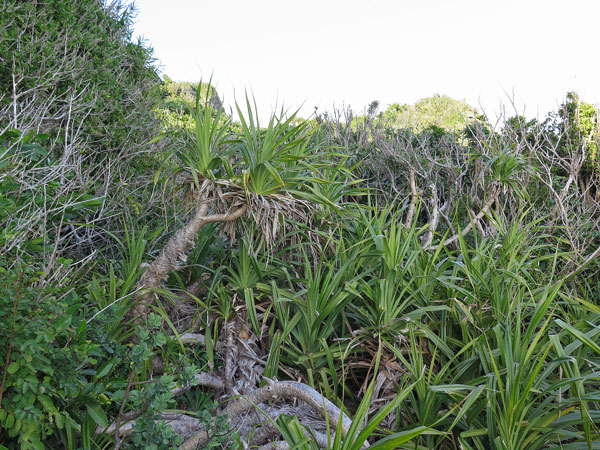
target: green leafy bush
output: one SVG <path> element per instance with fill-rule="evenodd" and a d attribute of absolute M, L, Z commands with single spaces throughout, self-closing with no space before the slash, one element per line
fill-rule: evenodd
<path fill-rule="evenodd" d="M 78 420 L 78 409 L 86 402 L 87 374 L 93 373 L 92 369 L 101 355 L 97 346 L 86 339 L 84 322 L 77 322 L 77 312 L 80 307 L 80 300 L 75 292 L 46 285 L 41 289 L 38 284 L 41 273 L 23 267 L 10 271 L 0 268 L 0 316 L 2 324 L 0 328 L 0 359 L 3 363 L 1 369 L 0 402 L 0 442 L 15 442 L 9 448 L 37 449 L 44 448 L 43 442 L 58 430 L 76 430 Z"/>
<path fill-rule="evenodd" d="M 57 138 L 55 151 L 68 150 L 66 139 L 73 139 L 73 133 L 56 133 L 65 127 L 79 127 L 93 158 L 98 160 L 108 151 L 122 153 L 127 147 L 122 144 L 147 138 L 148 127 L 152 122 L 152 89 L 160 82 L 152 63 L 151 50 L 140 42 L 131 42 L 131 20 L 133 8 L 114 1 L 109 9 L 101 0 L 54 0 L 46 2 L 25 2 L 18 0 L 3 1 L 3 13 L 0 17 L 0 54 L 11 56 L 0 59 L 0 122 L 11 120 L 14 127 L 26 127 L 39 125 Z M 13 109 L 13 78 L 19 99 Z M 3 111 L 5 105 L 12 106 Z"/>

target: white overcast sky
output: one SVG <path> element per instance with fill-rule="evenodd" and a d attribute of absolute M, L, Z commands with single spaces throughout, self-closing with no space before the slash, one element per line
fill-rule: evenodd
<path fill-rule="evenodd" d="M 360 112 L 373 100 L 379 100 L 383 107 L 391 103 L 410 103 L 437 93 L 465 100 L 473 106 L 482 106 L 490 116 L 496 116 L 501 103 L 507 104 L 513 98 L 519 111 L 530 117 L 543 116 L 559 104 L 567 91 L 576 89 L 584 101 L 600 103 L 600 0 L 295 0 L 138 0 L 134 35 L 143 37 L 153 47 L 163 73 L 178 81 L 197 81 L 211 77 L 226 105 L 232 105 L 235 96 L 242 101 L 245 90 L 252 91 L 262 116 L 270 113 L 276 105 L 292 109 L 301 108 L 302 117 L 309 117 L 317 105 L 321 111 L 345 104 Z"/>

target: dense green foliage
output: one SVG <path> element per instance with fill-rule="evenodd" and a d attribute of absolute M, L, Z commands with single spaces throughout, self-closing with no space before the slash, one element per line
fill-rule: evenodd
<path fill-rule="evenodd" d="M 143 106 L 151 104 L 152 87 L 158 83 L 158 75 L 147 63 L 152 60 L 150 50 L 139 43 L 131 42 L 131 11 L 114 1 L 111 10 L 105 9 L 100 1 L 94 0 L 75 1 L 65 0 L 45 1 L 4 1 L 0 18 L 0 54 L 5 56 L 0 61 L 0 102 L 10 104 L 18 95 L 18 103 L 14 112 L 15 127 L 27 125 L 39 115 L 44 116 L 39 125 L 44 132 L 58 131 L 61 125 L 66 125 L 69 132 L 66 136 L 57 136 L 56 147 L 67 145 L 73 131 L 80 127 L 89 150 L 97 159 L 106 152 L 121 152 L 125 141 L 144 140 L 148 125 L 148 111 Z"/>
<path fill-rule="evenodd" d="M 78 332 L 77 310 L 82 303 L 75 293 L 55 288 L 47 284 L 44 289 L 36 288 L 36 283 L 44 273 L 35 273 L 23 268 L 11 271 L 0 269 L 0 288 L 3 300 L 0 304 L 0 316 L 4 322 L 0 332 L 0 338 L 5 344 L 0 353 L 4 363 L 2 383 L 2 409 L 0 413 L 0 422 L 10 438 L 17 440 L 21 448 L 43 448 L 42 443 L 57 430 L 73 429 L 80 404 L 85 401 L 87 384 L 81 375 L 81 367 L 92 367 L 97 363 L 96 358 L 101 355 L 98 345 L 86 341 L 84 333 Z"/>
<path fill-rule="evenodd" d="M 215 89 L 208 83 L 204 83 L 196 84 L 188 82 L 176 82 L 165 76 L 164 82 L 160 86 L 159 93 L 161 100 L 156 110 L 158 117 L 166 130 L 173 131 L 180 131 L 187 130 L 192 131 L 195 126 L 194 115 L 194 111 L 197 98 L 204 107 L 207 102 L 214 107 L 218 112 L 222 107 L 221 102 Z M 200 91 L 196 90 L 200 85 Z"/>
<path fill-rule="evenodd" d="M 561 108 L 543 121 L 512 117 L 496 129 L 470 105 L 438 95 L 409 106 L 392 105 L 379 115 L 375 102 L 363 117 L 333 111 L 309 121 L 274 115 L 262 125 L 250 99 L 237 108 L 238 123 L 225 112 L 211 83 L 160 82 L 148 48 L 131 41 L 130 10 L 115 3 L 110 10 L 99 1 L 4 2 L 0 26 L 0 74 L 0 449 L 178 448 L 188 436 L 178 431 L 173 415 L 182 415 L 206 433 L 205 448 L 240 448 L 266 431 L 260 422 L 244 435 L 222 411 L 235 397 L 278 379 L 301 380 L 353 417 L 348 430 L 325 421 L 325 446 L 293 410 L 265 420 L 294 448 L 360 449 L 366 441 L 374 449 L 592 449 L 600 447 L 600 320 L 598 262 L 600 211 L 598 204 L 598 110 L 570 93 Z M 148 267 L 203 207 L 214 218 L 182 241 L 193 248 L 181 252 L 154 288 L 144 317 L 129 317 L 138 304 Z"/>
<path fill-rule="evenodd" d="M 463 101 L 457 101 L 447 96 L 438 94 L 434 96 L 420 100 L 413 105 L 401 104 L 390 104 L 382 114 L 385 119 L 389 121 L 392 127 L 397 128 L 412 129 L 419 132 L 426 128 L 434 126 L 449 132 L 461 131 L 466 125 L 478 116 L 477 110 Z"/>

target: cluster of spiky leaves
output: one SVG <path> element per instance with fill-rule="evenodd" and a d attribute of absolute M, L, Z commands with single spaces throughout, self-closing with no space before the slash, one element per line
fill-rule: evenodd
<path fill-rule="evenodd" d="M 285 117 L 282 109 L 280 116 L 272 114 L 266 127 L 261 127 L 255 105 L 247 96 L 245 112 L 240 105 L 235 105 L 240 120 L 239 127 L 233 127 L 231 118 L 225 115 L 223 110 L 212 105 L 209 97 L 202 99 L 200 85 L 196 91 L 196 105 L 194 111 L 195 127 L 189 137 L 189 145 L 177 149 L 173 154 L 180 164 L 173 173 L 185 172 L 188 177 L 192 202 L 211 200 L 215 211 L 227 212 L 246 203 L 252 224 L 260 228 L 260 238 L 254 242 L 255 233 L 248 232 L 253 247 L 272 247 L 280 234 L 286 234 L 291 223 L 303 224 L 313 240 L 318 241 L 318 237 L 310 231 L 319 228 L 313 224 L 326 218 L 327 210 L 338 209 L 344 195 L 362 191 L 353 187 L 353 175 L 343 167 L 330 150 L 311 144 L 311 134 L 315 131 L 308 122 L 297 120 L 295 113 Z M 234 238 L 239 223 L 232 222 L 224 226 Z"/>

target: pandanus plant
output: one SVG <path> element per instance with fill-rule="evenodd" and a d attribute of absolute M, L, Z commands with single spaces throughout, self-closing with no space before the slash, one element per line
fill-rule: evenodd
<path fill-rule="evenodd" d="M 194 212 L 186 225 L 174 234 L 139 279 L 137 286 L 141 293 L 130 312 L 129 317 L 146 317 L 153 292 L 167 279 L 169 272 L 176 270 L 195 244 L 196 237 L 201 227 L 209 223 L 221 222 L 234 241 L 238 218 L 245 216 L 259 232 L 249 235 L 249 243 L 254 249 L 264 246 L 268 248 L 274 244 L 276 237 L 284 231 L 289 220 L 309 225 L 324 207 L 334 207 L 343 197 L 341 192 L 350 174 L 333 161 L 331 153 L 311 146 L 309 123 L 297 121 L 295 112 L 286 117 L 283 108 L 278 116 L 272 114 L 266 127 L 260 126 L 256 105 L 246 96 L 246 112 L 236 103 L 236 109 L 240 122 L 235 124 L 221 110 L 215 109 L 207 97 L 202 108 L 199 88 L 196 96 L 195 127 L 190 137 L 193 144 L 182 148 L 173 154 L 181 164 L 175 171 L 187 173 L 191 182 Z M 322 177 L 321 170 L 334 171 L 336 176 Z"/>

